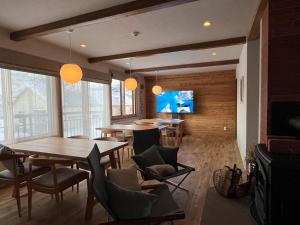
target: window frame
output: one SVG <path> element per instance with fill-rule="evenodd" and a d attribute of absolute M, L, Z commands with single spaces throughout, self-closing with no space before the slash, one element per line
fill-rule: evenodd
<path fill-rule="evenodd" d="M 111 121 L 114 121 L 122 119 L 133 118 L 137 116 L 137 89 L 133 91 L 132 92 L 132 101 L 133 113 L 131 114 L 126 114 L 125 111 L 125 83 L 123 80 L 115 79 L 114 80 L 120 81 L 120 97 L 121 111 L 121 115 L 116 115 L 115 117 L 112 113 L 113 109 L 112 100 L 112 82 L 111 80 L 110 87 L 110 92 L 111 114 Z"/>

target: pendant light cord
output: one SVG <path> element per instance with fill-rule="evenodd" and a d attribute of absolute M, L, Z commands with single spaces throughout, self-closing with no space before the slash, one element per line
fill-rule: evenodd
<path fill-rule="evenodd" d="M 72 41 L 71 34 L 73 33 L 73 29 L 69 29 L 68 32 L 69 46 L 69 63 L 71 63 L 72 51 Z"/>
<path fill-rule="evenodd" d="M 132 73 L 131 75 L 132 71 L 131 73 L 132 63 L 132 58 L 130 58 L 130 78 L 132 77 Z"/>

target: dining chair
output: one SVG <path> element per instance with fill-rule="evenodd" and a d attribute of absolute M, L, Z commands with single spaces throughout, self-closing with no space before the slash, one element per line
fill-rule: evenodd
<path fill-rule="evenodd" d="M 88 170 L 90 170 L 87 160 L 81 160 L 76 162 L 77 169 L 82 169 L 90 171 Z M 104 156 L 106 157 L 102 157 L 101 162 L 100 162 L 103 167 L 107 169 L 108 168 L 111 166 L 110 160 L 109 156 Z M 91 139 L 87 136 L 83 135 L 78 135 L 74 136 L 71 136 L 67 138 L 80 139 L 84 139 L 88 140 Z M 78 187 L 77 185 L 77 189 L 78 191 Z"/>
<path fill-rule="evenodd" d="M 70 165 L 72 160 L 65 159 L 61 158 L 61 159 L 38 158 L 34 156 L 29 156 L 29 173 L 27 185 L 28 191 L 28 215 L 29 219 L 31 218 L 32 204 L 32 192 L 33 190 L 44 193 L 49 194 L 55 194 L 56 203 L 59 203 L 60 199 L 59 198 L 59 194 L 66 189 L 85 180 L 87 181 L 87 188 L 89 188 L 89 174 L 87 171 L 74 169 L 66 167 L 62 167 L 62 165 Z M 50 171 L 37 177 L 33 177 L 33 170 L 34 166 L 42 166 L 42 167 L 46 166 L 51 168 Z M 56 165 L 60 165 L 59 167 Z"/>
<path fill-rule="evenodd" d="M 23 161 L 30 156 L 23 154 L 0 154 L 0 162 L 3 161 L 11 161 L 11 162 L 13 166 L 13 170 L 12 171 L 8 169 L 4 170 L 0 172 L 0 180 L 1 182 L 10 184 L 14 185 L 13 197 L 15 197 L 17 202 L 18 215 L 21 217 L 21 203 L 20 188 L 24 185 L 25 185 L 28 180 L 29 176 L 29 164 L 26 162 L 23 163 L 24 169 L 24 173 L 20 174 L 17 169 L 17 160 L 23 159 Z M 31 177 L 34 178 L 39 176 L 49 171 L 51 167 L 43 166 L 32 166 L 31 171 Z"/>
<path fill-rule="evenodd" d="M 108 137 L 103 137 L 92 139 L 95 140 L 107 141 L 122 142 L 123 140 L 122 138 L 114 137 L 110 137 L 106 136 Z M 121 159 L 119 151 L 120 150 L 116 151 L 117 155 L 117 159 L 118 167 L 121 168 Z M 124 150 L 124 148 L 122 148 L 122 153 Z M 101 164 L 101 161 L 100 162 Z"/>
<path fill-rule="evenodd" d="M 117 142 L 118 141 L 128 142 L 128 145 L 126 147 L 122 148 L 121 159 L 118 152 L 118 161 L 120 158 L 120 160 L 123 164 L 124 160 L 125 150 L 127 150 L 128 160 L 133 154 L 133 149 L 132 145 L 133 141 L 133 136 L 132 131 L 127 131 L 125 130 L 121 131 L 119 130 L 117 131 L 113 129 L 106 129 L 105 131 L 101 131 L 101 137 L 99 138 L 106 138 L 113 137 L 118 138 Z"/>
<path fill-rule="evenodd" d="M 117 214 L 120 213 L 113 210 L 110 203 L 110 199 L 107 190 L 106 184 L 107 180 L 104 169 L 101 166 L 99 162 L 100 160 L 100 154 L 97 145 L 95 145 L 88 157 L 88 161 L 91 169 L 91 182 L 90 187 L 89 196 L 95 196 L 97 200 L 103 207 L 109 215 L 111 221 L 100 223 L 100 225 L 133 225 L 138 224 L 142 225 L 149 224 L 159 224 L 165 222 L 171 222 L 173 225 L 173 221 L 185 218 L 185 213 L 179 208 L 177 204 L 174 200 L 168 188 L 165 184 L 142 186 L 142 190 L 146 190 L 150 194 L 157 196 L 158 201 L 156 201 L 151 210 L 150 215 L 146 217 L 142 217 L 131 219 L 122 219 L 118 218 Z M 135 200 L 135 198 L 132 202 L 128 202 L 128 204 L 138 204 Z M 124 209 L 123 213 L 128 213 L 128 209 Z M 94 200 L 91 198 L 89 198 L 89 201 Z"/>

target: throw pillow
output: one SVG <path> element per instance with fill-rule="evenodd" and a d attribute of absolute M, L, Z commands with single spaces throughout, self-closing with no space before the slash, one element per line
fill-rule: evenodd
<path fill-rule="evenodd" d="M 8 147 L 4 145 L 0 144 L 0 154 L 8 154 L 12 155 L 16 153 L 11 149 Z M 6 169 L 13 173 L 14 168 L 12 160 L 3 160 L 2 163 Z M 25 171 L 24 165 L 20 159 L 17 159 L 16 163 L 17 167 L 17 172 L 22 175 L 24 175 Z"/>
<path fill-rule="evenodd" d="M 151 211 L 153 206 L 158 200 L 158 196 L 153 194 L 146 193 L 139 191 L 132 191 L 121 187 L 107 180 L 106 184 L 106 188 L 108 195 L 108 199 L 109 205 L 113 212 L 117 217 L 119 219 L 136 219 L 148 217 L 151 215 Z"/>
<path fill-rule="evenodd" d="M 175 168 L 172 165 L 166 164 L 162 165 L 154 165 L 146 168 L 146 170 L 149 170 L 149 172 L 155 175 L 161 176 L 162 177 L 166 177 L 175 173 L 176 172 Z"/>
<path fill-rule="evenodd" d="M 159 152 L 157 144 L 150 147 L 150 148 L 139 154 L 135 155 L 132 157 L 133 159 L 141 169 L 146 169 L 144 168 L 154 165 L 166 164 Z"/>
<path fill-rule="evenodd" d="M 173 148 L 167 148 L 162 146 L 158 146 L 158 149 L 161 156 L 165 162 L 166 163 L 171 165 L 176 169 L 174 170 L 178 171 L 177 162 L 177 157 L 179 149 L 179 147 Z"/>
<path fill-rule="evenodd" d="M 134 191 L 140 191 L 141 189 L 141 187 L 138 181 L 137 171 L 135 167 L 131 167 L 127 169 L 108 169 L 107 172 L 107 176 L 108 180 L 117 185 L 123 188 L 125 188 Z"/>

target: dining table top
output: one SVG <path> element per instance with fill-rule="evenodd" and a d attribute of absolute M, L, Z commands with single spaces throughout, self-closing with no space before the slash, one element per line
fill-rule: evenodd
<path fill-rule="evenodd" d="M 135 123 L 138 124 L 154 124 L 158 125 L 169 124 L 174 124 L 174 125 L 183 123 L 185 121 L 181 119 L 164 119 L 158 118 L 154 118 L 152 119 L 144 119 L 136 120 Z"/>
<path fill-rule="evenodd" d="M 129 131 L 146 130 L 158 128 L 160 130 L 164 129 L 167 127 L 163 125 L 159 125 L 149 124 L 145 125 L 129 124 L 112 124 L 107 126 L 96 128 L 96 130 L 106 131 L 104 130 L 122 131 Z"/>
<path fill-rule="evenodd" d="M 78 139 L 74 139 L 59 137 L 46 137 L 48 138 L 43 138 L 35 140 L 30 141 L 26 141 L 14 144 L 9 145 L 10 148 L 17 152 L 28 154 L 38 154 L 48 156 L 69 158 L 83 160 L 81 159 L 86 159 L 89 154 L 93 148 L 95 144 L 98 146 L 101 156 L 105 156 L 111 154 L 112 152 L 124 147 L 129 143 L 125 142 L 103 141 L 98 140 Z"/>

